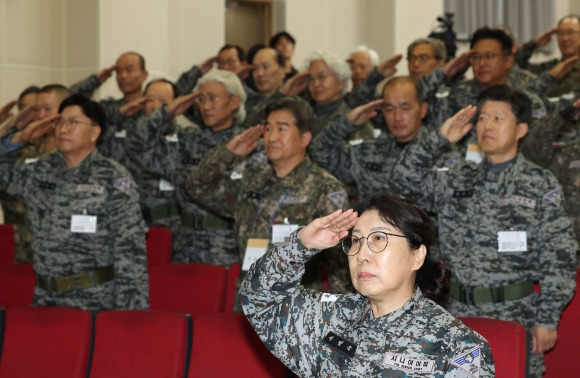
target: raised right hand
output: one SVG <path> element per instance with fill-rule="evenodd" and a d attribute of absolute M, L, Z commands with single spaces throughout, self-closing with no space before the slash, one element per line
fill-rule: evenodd
<path fill-rule="evenodd" d="M 355 226 L 358 220 L 358 214 L 352 208 L 343 212 L 341 208 L 333 213 L 323 217 L 314 220 L 297 233 L 302 243 L 306 248 L 322 250 L 335 246 L 343 238 L 348 235 L 348 231 Z"/>

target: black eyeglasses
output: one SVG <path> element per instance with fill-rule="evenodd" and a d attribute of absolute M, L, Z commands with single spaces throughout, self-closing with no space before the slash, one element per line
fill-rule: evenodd
<path fill-rule="evenodd" d="M 379 253 L 386 249 L 388 242 L 388 236 L 394 236 L 406 238 L 404 235 L 400 235 L 388 233 L 380 231 L 376 231 L 371 233 L 366 237 L 359 237 L 352 235 L 347 236 L 341 240 L 342 246 L 344 253 L 350 256 L 356 255 L 359 251 L 362 243 L 362 239 L 367 239 L 367 243 L 369 250 L 375 253 Z"/>

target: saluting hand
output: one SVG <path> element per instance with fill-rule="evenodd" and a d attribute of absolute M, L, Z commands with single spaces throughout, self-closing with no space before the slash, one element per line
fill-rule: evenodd
<path fill-rule="evenodd" d="M 375 100 L 363 105 L 357 107 L 349 112 L 346 116 L 348 121 L 358 126 L 365 124 L 369 120 L 377 115 L 378 109 L 383 103 L 383 99 L 378 99 L 380 100 Z"/>
<path fill-rule="evenodd" d="M 397 71 L 396 65 L 400 62 L 404 55 L 400 54 L 396 54 L 398 55 L 393 56 L 381 63 L 377 66 L 377 70 L 381 75 L 385 77 L 389 77 L 395 74 Z"/>
<path fill-rule="evenodd" d="M 242 81 L 247 79 L 250 73 L 253 69 L 253 65 L 246 63 L 242 63 L 241 67 L 234 73 L 242 80 Z"/>
<path fill-rule="evenodd" d="M 454 115 L 450 118 L 446 120 L 440 129 L 441 134 L 452 143 L 455 143 L 461 139 L 474 126 L 469 122 L 473 117 L 477 111 L 477 106 L 469 105 L 459 111 Z"/>
<path fill-rule="evenodd" d="M 442 70 L 446 77 L 450 78 L 459 72 L 466 68 L 469 63 L 469 59 L 473 53 L 473 49 L 463 53 L 457 57 L 452 59 L 443 66 Z"/>
<path fill-rule="evenodd" d="M 282 87 L 280 88 L 280 92 L 285 95 L 291 96 L 295 96 L 299 94 L 304 90 L 305 90 L 308 84 L 308 81 L 311 75 L 309 71 L 304 71 L 306 72 L 301 72 L 295 75 L 284 83 Z"/>
<path fill-rule="evenodd" d="M 575 64 L 580 58 L 579 56 L 575 55 L 561 62 L 560 62 L 549 71 L 550 75 L 554 77 L 554 78 L 558 80 L 562 78 L 571 71 Z"/>
<path fill-rule="evenodd" d="M 124 115 L 126 117 L 130 117 L 137 113 L 138 111 L 142 109 L 144 104 L 146 100 L 146 97 L 141 97 L 134 100 L 133 100 L 126 104 L 121 106 L 119 109 L 120 113 Z"/>
<path fill-rule="evenodd" d="M 177 97 L 168 104 L 166 108 L 167 112 L 175 116 L 182 115 L 187 109 L 193 105 L 195 101 L 202 93 L 198 91 L 187 95 Z"/>
<path fill-rule="evenodd" d="M 16 100 L 12 100 L 7 103 L 1 108 L 0 109 L 0 123 L 4 122 L 4 121 L 14 114 L 11 111 L 14 106 L 17 102 Z"/>
<path fill-rule="evenodd" d="M 228 142 L 225 147 L 234 154 L 238 156 L 246 156 L 255 149 L 258 143 L 258 140 L 264 131 L 264 125 L 257 125 L 247 129 L 243 132 L 237 135 Z"/>
<path fill-rule="evenodd" d="M 358 220 L 358 214 L 352 209 L 344 211 L 340 209 L 326 216 L 314 220 L 297 233 L 302 243 L 306 248 L 323 250 L 335 246 L 343 238 L 348 235 L 348 231 L 355 226 Z"/>
<path fill-rule="evenodd" d="M 198 66 L 200 70 L 203 74 L 207 73 L 211 68 L 213 68 L 214 63 L 217 61 L 218 57 L 217 56 L 213 56 L 207 59 Z"/>
<path fill-rule="evenodd" d="M 50 131 L 54 125 L 55 122 L 60 116 L 56 114 L 40 120 L 29 123 L 26 127 L 14 134 L 11 139 L 11 143 L 24 143 L 41 137 Z"/>
<path fill-rule="evenodd" d="M 22 129 L 28 125 L 28 124 L 34 120 L 35 116 L 35 106 L 33 105 L 29 105 L 24 108 L 18 113 L 13 121 L 13 125 L 17 127 L 18 129 Z"/>
<path fill-rule="evenodd" d="M 118 67 L 116 64 L 105 68 L 100 72 L 96 75 L 96 76 L 100 83 L 104 83 L 107 79 L 111 77 L 112 73 L 118 69 Z"/>
<path fill-rule="evenodd" d="M 547 45 L 551 41 L 553 34 L 557 33 L 557 28 L 551 28 L 537 35 L 533 40 L 535 44 L 539 47 Z"/>

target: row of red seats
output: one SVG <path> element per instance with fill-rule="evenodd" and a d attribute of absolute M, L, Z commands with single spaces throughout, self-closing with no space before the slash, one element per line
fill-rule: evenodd
<path fill-rule="evenodd" d="M 207 314 L 194 317 L 179 313 L 137 310 L 118 310 L 101 312 L 96 315 L 77 309 L 57 307 L 13 307 L 1 313 L 5 318 L 0 331 L 4 330 L 3 344 L 0 337 L 0 377 L 20 378 L 31 377 L 59 378 L 76 377 L 201 377 L 285 377 L 290 372 L 264 346 L 242 314 Z"/>

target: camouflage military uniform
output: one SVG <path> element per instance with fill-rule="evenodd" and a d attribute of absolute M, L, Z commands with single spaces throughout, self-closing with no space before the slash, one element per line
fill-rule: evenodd
<path fill-rule="evenodd" d="M 550 172 L 531 163 L 520 154 L 499 171 L 488 163 L 477 165 L 470 162 L 461 162 L 447 171 L 429 171 L 433 157 L 448 141 L 438 132 L 431 132 L 427 138 L 407 149 L 394 170 L 394 176 L 401 178 L 393 183 L 402 193 L 418 200 L 427 210 L 437 212 L 442 257 L 449 261 L 454 273 L 453 281 L 467 288 L 502 288 L 497 291 L 503 295 L 512 284 L 519 288 L 525 285 L 532 291 L 532 282 L 540 282 L 541 294 L 532 293 L 519 299 L 469 305 L 452 299 L 449 310 L 457 316 L 485 316 L 521 322 L 530 333 L 534 325 L 556 330 L 562 311 L 571 298 L 575 289 L 576 243 L 573 237 L 571 224 L 565 210 L 560 185 Z M 498 252 L 500 231 L 526 231 L 527 252 Z M 543 356 L 529 353 L 531 375 L 540 377 L 543 370 Z M 492 299 L 496 289 L 488 289 Z M 527 345 L 531 348 L 531 333 Z"/>
<path fill-rule="evenodd" d="M 468 105 L 478 105 L 478 98 L 484 89 L 479 83 L 474 80 L 468 80 L 450 88 L 449 91 L 442 93 L 437 93 L 438 88 L 447 79 L 440 67 L 421 79 L 423 89 L 424 97 L 427 101 L 434 96 L 439 100 L 431 104 L 428 113 L 430 125 L 427 125 L 433 129 L 437 129 L 449 118 L 461 109 Z M 533 118 L 539 119 L 548 113 L 545 104 L 536 94 L 529 92 L 523 88 L 519 89 L 526 94 L 532 102 L 532 110 Z"/>
<path fill-rule="evenodd" d="M 173 116 L 163 107 L 155 111 L 128 134 L 128 145 L 130 154 L 150 172 L 160 177 L 174 186 L 182 221 L 179 227 L 174 232 L 173 261 L 183 263 L 204 263 L 222 265 L 228 265 L 239 262 L 235 241 L 232 221 L 215 215 L 204 210 L 199 204 L 204 202 L 195 196 L 189 197 L 186 191 L 185 184 L 188 174 L 195 168 L 206 153 L 212 148 L 231 139 L 239 130 L 235 125 L 223 131 L 215 132 L 208 128 L 185 127 L 175 124 L 174 134 L 169 135 L 167 131 L 172 129 Z"/>
<path fill-rule="evenodd" d="M 552 59 L 548 61 L 540 63 L 529 63 L 529 60 L 537 46 L 533 40 L 526 43 L 519 48 L 515 55 L 516 63 L 521 67 L 535 74 L 540 75 L 550 70 L 563 60 L 557 59 Z M 558 80 L 553 79 L 549 87 L 546 92 L 546 97 L 557 97 L 563 94 L 571 92 L 580 88 L 579 71 L 579 66 L 577 62 L 573 67 L 571 71 L 562 78 Z"/>
<path fill-rule="evenodd" d="M 2 149 L 0 183 L 5 190 L 26 202 L 30 216 L 32 235 L 33 264 L 37 279 L 33 303 L 37 305 L 68 306 L 94 311 L 118 308 L 137 309 L 148 308 L 148 290 L 147 261 L 145 247 L 145 226 L 139 212 L 137 193 L 132 179 L 126 169 L 115 162 L 102 156 L 96 149 L 76 168 L 69 170 L 59 152 L 32 163 L 16 162 L 13 156 L 4 154 Z M 38 286 L 39 275 L 48 278 L 73 276 L 105 268 L 115 270 L 113 279 L 91 287 L 62 291 L 50 291 Z M 76 227 L 72 219 L 76 215 L 96 216 L 96 232 L 71 232 L 72 227 Z"/>
<path fill-rule="evenodd" d="M 330 124 L 334 118 L 340 115 L 346 115 L 351 109 L 343 98 L 342 98 L 327 104 L 321 105 L 316 104 L 313 106 L 313 110 L 317 117 L 317 119 L 313 134 L 316 135 Z M 374 128 L 370 122 L 366 122 L 365 124 L 353 130 L 348 137 L 349 140 L 370 139 L 374 139 Z"/>
<path fill-rule="evenodd" d="M 245 314 L 268 349 L 296 374 L 302 377 L 414 377 L 422 376 L 439 377 L 493 377 L 495 372 L 491 350 L 485 339 L 464 325 L 442 308 L 424 297 L 417 286 L 413 295 L 401 308 L 378 318 L 373 316 L 369 300 L 358 293 L 334 296 L 304 289 L 299 283 L 304 271 L 304 263 L 319 251 L 304 248 L 295 232 L 287 244 L 279 244 L 255 263 L 243 283 L 240 291 Z"/>
<path fill-rule="evenodd" d="M 235 232 L 240 258 L 243 263 L 248 238 L 272 239 L 272 224 L 305 224 L 316 218 L 326 215 L 340 208 L 348 208 L 348 202 L 344 185 L 307 157 L 284 178 L 277 178 L 271 165 L 267 163 L 265 153 L 260 152 L 247 159 L 234 155 L 222 145 L 210 151 L 188 178 L 187 187 L 191 196 L 208 208 L 223 216 L 235 218 Z M 344 253 L 338 250 L 327 250 L 316 259 L 310 262 L 305 282 L 318 287 L 318 267 L 327 262 L 329 266 L 329 288 L 339 293 L 350 288 L 350 281 Z"/>

